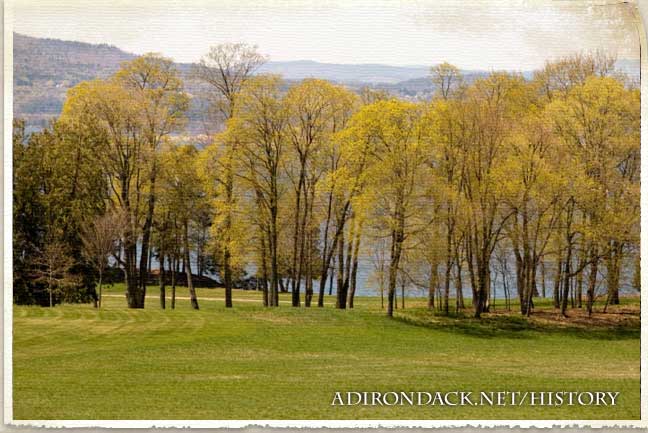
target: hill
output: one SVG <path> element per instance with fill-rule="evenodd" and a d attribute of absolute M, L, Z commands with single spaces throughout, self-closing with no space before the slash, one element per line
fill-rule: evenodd
<path fill-rule="evenodd" d="M 14 116 L 25 118 L 30 128 L 40 128 L 45 126 L 48 119 L 59 114 L 67 90 L 79 82 L 100 77 L 107 77 L 118 69 L 121 62 L 132 59 L 134 55 L 124 52 L 113 46 L 47 39 L 34 38 L 14 33 Z"/>
<path fill-rule="evenodd" d="M 269 62 L 261 68 L 260 72 L 274 73 L 283 75 L 287 79 L 299 80 L 314 77 L 339 82 L 365 83 L 370 84 L 384 83 L 393 84 L 398 82 L 427 76 L 429 72 L 429 66 L 395 66 L 376 64 L 333 64 L 323 63 L 307 60 L 278 62 Z"/>
<path fill-rule="evenodd" d="M 60 112 L 68 89 L 82 81 L 107 77 L 116 72 L 122 62 L 133 59 L 136 55 L 107 44 L 93 44 L 71 41 L 37 38 L 14 33 L 14 116 L 26 119 L 28 131 L 44 128 L 49 120 L 56 117 Z M 287 81 L 292 81 L 315 77 L 346 84 L 353 89 L 359 89 L 366 85 L 387 90 L 400 96 L 412 98 L 432 93 L 433 87 L 426 77 L 430 68 L 426 66 L 403 67 L 373 64 L 354 65 L 330 64 L 306 60 L 302 61 L 267 62 L 259 72 L 281 74 Z M 189 115 L 190 121 L 187 128 L 190 134 L 201 134 L 207 132 L 201 110 L 206 101 L 200 96 L 203 92 L 200 84 L 188 77 L 192 64 L 178 63 L 177 66 L 185 80 L 187 91 L 194 96 Z"/>
<path fill-rule="evenodd" d="M 136 56 L 123 51 L 113 46 L 105 44 L 97 45 L 79 42 L 50 39 L 36 38 L 14 33 L 14 82 L 20 86 L 26 86 L 33 85 L 41 81 L 51 80 L 64 85 L 74 84 L 80 81 L 100 77 L 106 77 L 117 70 L 121 62 L 132 59 Z"/>
<path fill-rule="evenodd" d="M 59 115 L 68 89 L 82 81 L 108 77 L 119 69 L 121 63 L 137 56 L 108 44 L 94 44 L 32 37 L 14 33 L 14 116 L 25 119 L 28 132 L 44 128 L 51 119 Z M 280 74 L 289 82 L 315 77 L 343 84 L 356 91 L 365 86 L 386 90 L 392 94 L 407 99 L 428 99 L 435 89 L 428 78 L 429 66 L 396 66 L 377 64 L 333 64 L 304 60 L 297 61 L 269 62 L 261 67 L 259 72 Z M 188 116 L 187 132 L 192 135 L 209 133 L 208 126 L 209 122 L 205 122 L 203 108 L 207 102 L 203 96 L 205 88 L 189 76 L 192 64 L 178 63 L 177 67 L 183 76 L 187 90 L 193 97 Z M 634 77 L 639 77 L 639 62 L 634 60 L 619 59 L 617 68 Z M 469 82 L 484 75 L 486 71 L 461 71 Z M 533 74 L 527 71 L 522 74 L 528 78 Z"/>

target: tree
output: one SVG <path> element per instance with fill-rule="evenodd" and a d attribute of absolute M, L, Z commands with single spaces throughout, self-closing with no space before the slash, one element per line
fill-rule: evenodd
<path fill-rule="evenodd" d="M 211 87 L 212 105 L 220 115 L 220 121 L 227 122 L 234 114 L 237 107 L 237 98 L 242 88 L 256 70 L 266 61 L 265 57 L 258 53 L 256 47 L 240 43 L 234 44 L 221 44 L 210 48 L 208 54 L 203 57 L 193 71 L 194 76 Z M 232 166 L 234 148 L 226 149 L 226 156 L 222 159 L 216 174 L 224 190 L 224 217 L 221 229 L 224 240 L 221 244 L 223 248 L 221 252 L 225 286 L 225 301 L 226 307 L 232 307 L 232 280 L 231 253 L 229 246 L 232 239 L 231 233 L 233 216 L 229 210 L 233 208 L 234 196 L 234 172 Z M 224 141 L 234 146 L 235 142 Z"/>
<path fill-rule="evenodd" d="M 568 170 L 577 170 L 577 164 L 565 157 L 552 134 L 549 119 L 533 110 L 529 110 L 530 114 L 520 120 L 512 138 L 508 144 L 507 155 L 497 171 L 505 205 L 513 214 L 505 230 L 510 240 L 516 265 L 517 287 L 521 313 L 530 316 L 540 262 L 558 225 L 565 204 L 566 194 L 570 187 Z"/>
<path fill-rule="evenodd" d="M 466 124 L 462 121 L 466 102 L 458 98 L 448 100 L 449 95 L 443 96 L 434 102 L 431 108 L 437 120 L 438 134 L 437 150 L 431 162 L 434 168 L 433 172 L 436 185 L 431 192 L 433 199 L 438 205 L 439 209 L 434 212 L 436 223 L 432 233 L 428 235 L 424 242 L 432 248 L 439 236 L 445 240 L 445 250 L 443 254 L 438 251 L 429 251 L 425 254 L 428 258 L 428 263 L 436 270 L 430 274 L 436 279 L 438 263 L 443 262 L 445 268 L 443 282 L 444 286 L 442 311 L 449 315 L 449 295 L 453 268 L 456 268 L 457 277 L 455 281 L 460 282 L 461 264 L 459 257 L 463 239 L 462 233 L 463 225 L 467 219 L 462 210 L 466 207 L 461 192 L 466 168 L 462 148 L 467 138 L 467 131 Z M 438 74 L 453 74 L 457 72 L 452 67 L 446 66 L 437 71 Z M 430 282 L 429 307 L 434 307 L 434 296 L 432 292 L 437 284 Z M 456 283 L 457 301 L 462 300 L 462 295 Z"/>
<path fill-rule="evenodd" d="M 28 144 L 25 132 L 25 123 L 21 120 L 13 120 L 13 177 L 12 181 L 13 189 L 13 234 L 12 238 L 13 254 L 13 285 L 14 303 L 35 303 L 32 280 L 30 258 L 36 256 L 45 236 L 45 205 L 41 197 L 43 173 L 41 160 L 42 148 L 36 140 Z"/>
<path fill-rule="evenodd" d="M 592 53 L 582 53 L 560 58 L 555 60 L 547 61 L 544 68 L 534 73 L 534 80 L 538 87 L 540 95 L 544 96 L 550 101 L 557 97 L 559 99 L 573 87 L 584 84 L 587 79 L 592 76 L 604 77 L 613 75 L 615 69 L 616 57 L 601 51 L 597 51 Z"/>
<path fill-rule="evenodd" d="M 377 251 L 377 279 L 387 290 L 389 316 L 397 307 L 395 286 L 427 289 L 428 307 L 450 315 L 451 288 L 456 294 L 456 310 L 464 309 L 462 289 L 469 280 L 475 317 L 481 317 L 497 299 L 496 279 L 503 281 L 508 307 L 509 287 L 517 285 L 521 314 L 531 314 L 540 279 L 545 296 L 547 270 L 554 281 L 554 303 L 566 317 L 569 303 L 578 308 L 585 292 L 589 314 L 599 289 L 606 288 L 606 305 L 618 303 L 626 266 L 636 257 L 639 243 L 639 91 L 614 70 L 614 58 L 601 53 L 577 55 L 547 63 L 530 81 L 517 74 L 492 73 L 467 85 L 457 68 L 445 62 L 430 69 L 437 92 L 431 102 L 410 103 L 365 87 L 358 94 L 324 80 L 308 79 L 290 85 L 277 76 L 253 75 L 265 59 L 245 43 L 215 46 L 191 72 L 210 96 L 214 134 L 212 143 L 202 151 L 173 134 L 181 130 L 189 100 L 171 61 L 153 53 L 134 59 L 109 78 L 79 84 L 70 91 L 61 118 L 43 131 L 26 136 L 22 123 L 16 122 L 14 134 L 14 271 L 18 297 L 32 303 L 40 286 L 50 283 L 32 276 L 50 265 L 35 264 L 48 245 L 61 244 L 74 263 L 66 274 L 84 277 L 73 290 L 60 291 L 65 297 L 85 286 L 93 290 L 97 271 L 100 292 L 111 246 L 105 221 L 113 212 L 124 215 L 115 259 L 125 272 L 128 307 L 143 308 L 153 255 L 160 264 L 160 305 L 166 307 L 166 274 L 170 270 L 172 287 L 181 268 L 186 273 L 193 307 L 198 308 L 193 275 L 216 270 L 225 286 L 225 306 L 232 307 L 232 288 L 252 269 L 266 306 L 278 306 L 280 292 L 292 292 L 292 306 L 311 305 L 315 278 L 319 280 L 318 306 L 323 306 L 325 288 L 336 289 L 336 308 L 353 308 L 362 251 Z"/>
<path fill-rule="evenodd" d="M 192 72 L 193 76 L 211 86 L 213 92 L 212 97 L 212 102 L 221 114 L 225 121 L 233 116 L 236 105 L 236 98 L 247 80 L 267 61 L 266 57 L 258 53 L 257 47 L 242 43 L 225 43 L 211 47 L 207 53 L 194 68 Z"/>
<path fill-rule="evenodd" d="M 181 87 L 181 83 L 170 61 L 155 55 L 146 55 L 123 65 L 122 69 L 108 79 L 81 83 L 69 91 L 62 115 L 63 122 L 75 128 L 91 131 L 101 139 L 98 155 L 102 172 L 108 180 L 114 205 L 127 215 L 128 220 L 123 235 L 124 255 L 120 262 L 124 269 L 127 286 L 127 300 L 129 308 L 143 308 L 148 274 L 148 255 L 150 235 L 155 204 L 155 181 L 157 173 L 156 154 L 164 137 L 181 127 L 188 100 Z M 137 245 L 141 235 L 141 243 L 139 270 L 137 266 Z"/>
<path fill-rule="evenodd" d="M 297 307 L 301 304 L 300 293 L 301 281 L 305 273 L 312 274 L 306 267 L 312 266 L 312 260 L 305 260 L 306 248 L 307 228 L 311 225 L 313 216 L 310 210 L 315 192 L 324 170 L 321 160 L 324 155 L 324 146 L 340 126 L 336 121 L 345 113 L 351 110 L 355 102 L 355 97 L 346 90 L 322 80 L 308 79 L 290 88 L 285 97 L 285 104 L 288 118 L 287 128 L 290 145 L 286 164 L 288 175 L 293 185 L 294 195 L 294 212 L 291 266 L 292 304 Z"/>
<path fill-rule="evenodd" d="M 589 244 L 588 260 L 584 263 L 589 264 L 589 281 L 587 293 L 587 310 L 591 314 L 594 300 L 599 263 L 604 259 L 608 269 L 608 302 L 618 302 L 618 286 L 621 258 L 627 245 L 637 243 L 638 214 L 639 162 L 639 95 L 638 91 L 625 89 L 615 78 L 590 76 L 585 82 L 570 89 L 562 99 L 555 99 L 548 108 L 551 114 L 556 135 L 578 159 L 583 166 L 583 181 L 587 183 L 585 193 L 575 195 L 573 201 L 583 215 L 585 226 L 582 231 Z M 566 299 L 562 299 L 561 311 L 565 314 Z"/>
<path fill-rule="evenodd" d="M 143 187 L 140 174 L 146 165 L 146 150 L 143 145 L 140 105 L 131 100 L 127 91 L 113 80 L 109 81 L 96 80 L 91 82 L 84 82 L 71 89 L 63 109 L 63 119 L 70 124 L 95 129 L 104 141 L 100 155 L 102 173 L 106 174 L 112 191 L 115 204 L 127 217 L 128 221 L 124 229 L 122 243 L 124 255 L 119 261 L 124 270 L 127 289 L 127 301 L 129 308 L 144 308 L 144 293 L 141 289 L 137 267 L 138 218 L 141 213 L 139 196 Z"/>
<path fill-rule="evenodd" d="M 34 259 L 34 273 L 35 281 L 42 282 L 46 284 L 49 297 L 49 306 L 53 308 L 54 302 L 54 292 L 61 293 L 66 285 L 74 284 L 73 277 L 68 273 L 74 263 L 73 259 L 68 255 L 66 246 L 62 243 L 58 242 L 48 242 Z"/>
<path fill-rule="evenodd" d="M 198 175 L 198 151 L 194 146 L 186 145 L 174 146 L 169 144 L 161 156 L 161 180 L 160 203 L 162 210 L 168 213 L 167 221 L 173 221 L 173 231 L 180 244 L 175 247 L 181 247 L 184 266 L 192 309 L 200 309 L 194 285 L 191 264 L 191 255 L 190 228 L 200 210 L 207 206 L 206 197 L 202 182 Z"/>
<path fill-rule="evenodd" d="M 103 275 L 109 264 L 109 261 L 116 251 L 118 243 L 125 220 L 122 214 L 115 212 L 110 212 L 96 218 L 85 226 L 80 234 L 83 245 L 84 255 L 98 273 L 99 277 L 99 286 L 98 307 L 101 308 L 102 298 L 102 291 Z"/>
<path fill-rule="evenodd" d="M 373 197 L 374 208 L 371 214 L 374 218 L 384 219 L 390 240 L 390 255 L 388 277 L 388 317 L 393 315 L 397 278 L 405 242 L 412 233 L 418 231 L 424 222 L 419 219 L 421 210 L 426 204 L 424 189 L 420 188 L 429 166 L 426 163 L 431 152 L 430 134 L 427 123 L 422 121 L 422 107 L 414 104 L 392 100 L 378 102 L 364 107 L 351 119 L 341 138 L 347 147 L 368 158 L 365 175 Z M 345 301 L 345 294 L 341 293 L 341 304 Z"/>
<path fill-rule="evenodd" d="M 238 98 L 239 102 L 234 116 L 228 124 L 230 139 L 236 141 L 238 163 L 244 168 L 236 173 L 256 194 L 260 209 L 269 225 L 267 230 L 270 270 L 270 287 L 268 299 L 268 306 L 278 306 L 279 280 L 279 254 L 278 250 L 279 234 L 278 222 L 280 213 L 279 202 L 285 190 L 282 186 L 280 169 L 284 156 L 287 137 L 286 125 L 287 121 L 286 111 L 282 104 L 280 92 L 281 79 L 275 76 L 260 76 L 247 81 Z"/>
<path fill-rule="evenodd" d="M 58 120 L 49 125 L 44 131 L 31 133 L 27 138 L 19 121 L 14 133 L 13 175 L 14 228 L 13 232 L 15 296 L 17 302 L 31 303 L 48 301 L 38 297 L 39 292 L 31 277 L 31 259 L 39 254 L 47 243 L 63 243 L 74 263 L 70 269 L 70 274 L 77 276 L 79 284 L 72 290 L 66 290 L 66 301 L 83 302 L 94 297 L 94 273 L 82 256 L 79 233 L 85 219 L 104 212 L 106 194 L 106 178 L 97 174 L 97 156 L 101 141 L 99 136 L 81 128 L 73 128 Z"/>
<path fill-rule="evenodd" d="M 310 171 L 306 181 L 306 190 L 309 197 L 309 246 L 308 250 L 307 284 L 306 305 L 310 306 L 312 295 L 312 281 L 319 270 L 319 291 L 317 305 L 322 308 L 324 304 L 324 291 L 329 274 L 331 272 L 330 291 L 333 285 L 332 264 L 335 252 L 340 250 L 339 244 L 351 214 L 352 202 L 361 192 L 365 177 L 362 171 L 367 160 L 358 154 L 350 147 L 344 145 L 340 135 L 358 106 L 358 98 L 350 92 L 338 86 L 328 88 L 330 95 L 328 107 L 328 119 L 325 124 L 322 143 L 318 148 L 318 152 L 313 154 Z M 343 270 L 344 260 L 338 264 Z M 314 218 L 318 213 L 321 218 Z"/>
<path fill-rule="evenodd" d="M 185 123 L 184 113 L 188 108 L 188 97 L 183 90 L 183 84 L 173 63 L 170 59 L 149 53 L 123 64 L 121 69 L 115 74 L 115 78 L 128 92 L 131 101 L 137 101 L 142 110 L 142 117 L 141 122 L 143 139 L 148 147 L 149 180 L 148 178 L 146 205 L 140 250 L 139 277 L 140 290 L 145 295 L 149 271 L 148 267 L 150 251 L 150 243 L 156 199 L 156 179 L 158 172 L 157 154 L 164 138 L 172 132 L 180 129 Z"/>
<path fill-rule="evenodd" d="M 460 71 L 457 67 L 446 62 L 445 62 L 432 67 L 430 71 L 431 73 L 431 79 L 435 87 L 437 93 L 441 98 L 446 100 L 452 97 L 455 93 L 460 91 L 463 86 L 463 77 Z"/>
<path fill-rule="evenodd" d="M 479 318 L 484 311 L 488 311 L 491 285 L 491 274 L 490 265 L 493 252 L 501 237 L 502 230 L 513 212 L 503 210 L 502 191 L 496 171 L 505 155 L 505 144 L 509 137 L 510 127 L 529 104 L 528 100 L 533 95 L 522 77 L 501 73 L 493 73 L 489 77 L 476 81 L 468 91 L 465 109 L 462 114 L 464 136 L 461 141 L 461 148 L 463 163 L 462 194 L 466 203 L 468 223 L 465 229 L 465 249 L 473 296 L 473 305 L 475 317 Z"/>

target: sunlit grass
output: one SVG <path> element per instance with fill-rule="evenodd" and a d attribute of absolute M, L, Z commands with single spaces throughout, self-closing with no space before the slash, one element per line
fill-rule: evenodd
<path fill-rule="evenodd" d="M 14 311 L 14 418 L 19 419 L 487 419 L 638 419 L 640 404 L 639 386 L 640 342 L 637 322 L 593 330 L 540 324 L 517 315 L 491 314 L 480 322 L 466 317 L 447 317 L 426 311 L 424 299 L 406 299 L 406 310 L 397 310 L 395 320 L 386 318 L 378 298 L 357 298 L 355 310 L 334 310 L 334 298 L 326 297 L 326 308 L 290 308 L 290 294 L 283 294 L 280 308 L 262 308 L 260 292 L 234 291 L 234 309 L 224 309 L 223 289 L 198 289 L 200 311 L 190 310 L 187 288 L 178 288 L 176 309 L 159 310 L 158 288 L 150 287 L 145 310 L 127 310 L 122 285 L 106 289 L 103 306 L 99 311 L 88 305 L 62 305 L 51 308 L 15 306 Z M 618 407 L 453 407 L 445 406 L 348 407 L 330 406 L 335 391 L 477 391 L 487 390 L 621 391 Z M 637 299 L 623 300 L 636 307 Z"/>

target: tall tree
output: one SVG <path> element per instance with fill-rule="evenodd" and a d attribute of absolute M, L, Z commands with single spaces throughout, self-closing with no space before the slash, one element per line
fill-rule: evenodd
<path fill-rule="evenodd" d="M 405 242 L 411 234 L 419 230 L 425 223 L 420 220 L 420 211 L 427 203 L 421 180 L 426 178 L 429 167 L 426 163 L 431 154 L 431 145 L 427 122 L 422 122 L 422 107 L 414 104 L 392 100 L 380 101 L 362 108 L 351 120 L 343 138 L 344 142 L 356 152 L 367 156 L 369 162 L 365 171 L 375 206 L 372 217 L 377 218 L 384 218 L 390 240 L 390 254 L 387 289 L 388 293 L 387 316 L 393 316 L 397 278 Z M 346 302 L 342 293 L 340 303 Z"/>
<path fill-rule="evenodd" d="M 156 200 L 156 180 L 158 173 L 158 167 L 157 156 L 163 139 L 171 133 L 180 129 L 186 120 L 184 114 L 188 107 L 188 97 L 183 90 L 183 85 L 178 72 L 171 60 L 155 54 L 146 54 L 123 64 L 114 79 L 126 89 L 131 100 L 136 101 L 141 109 L 142 138 L 148 148 L 148 182 L 145 186 L 147 192 L 141 197 L 146 203 L 140 248 L 139 275 L 140 291 L 145 295 L 149 272 L 148 265 L 150 257 L 150 244 Z"/>
<path fill-rule="evenodd" d="M 36 289 L 30 278 L 32 259 L 37 256 L 47 243 L 63 243 L 74 263 L 69 273 L 78 276 L 79 286 L 66 292 L 69 300 L 86 301 L 94 297 L 94 273 L 83 257 L 79 235 L 85 220 L 100 214 L 104 211 L 107 191 L 105 178 L 97 170 L 97 162 L 102 140 L 100 136 L 86 129 L 70 126 L 58 120 L 41 132 L 35 132 L 26 137 L 19 121 L 14 132 L 14 183 L 13 205 L 14 217 L 13 245 L 14 249 L 16 302 L 39 302 Z"/>
<path fill-rule="evenodd" d="M 188 101 L 170 61 L 155 55 L 147 55 L 127 63 L 112 78 L 82 83 L 70 90 L 61 116 L 67 123 L 76 127 L 93 131 L 102 138 L 99 156 L 101 170 L 108 180 L 115 206 L 128 216 L 122 242 L 124 253 L 120 261 L 125 273 L 127 286 L 127 300 L 129 308 L 143 308 L 148 274 L 148 254 L 155 200 L 155 181 L 157 173 L 156 155 L 163 138 L 182 125 L 183 113 Z M 141 238 L 142 246 L 139 270 L 137 264 L 137 245 Z"/>
<path fill-rule="evenodd" d="M 562 149 L 558 146 L 552 134 L 549 120 L 536 110 L 524 118 L 520 118 L 512 139 L 507 144 L 507 155 L 497 170 L 505 205 L 513 214 L 505 230 L 511 242 L 512 251 L 515 258 L 518 296 L 522 314 L 530 315 L 533 304 L 533 298 L 541 260 L 558 225 L 570 184 L 567 170 L 573 170 L 577 167 L 573 164 L 567 165 Z"/>
<path fill-rule="evenodd" d="M 340 126 L 336 121 L 340 121 L 340 115 L 348 111 L 354 106 L 355 98 L 346 90 L 322 80 L 308 79 L 289 89 L 285 98 L 288 119 L 287 128 L 290 145 L 289 161 L 286 165 L 293 185 L 295 201 L 294 212 L 291 267 L 292 305 L 297 306 L 301 305 L 300 293 L 301 281 L 305 272 L 304 266 L 309 266 L 313 263 L 305 260 L 307 227 L 313 215 L 309 212 L 312 196 L 323 174 L 320 160 L 324 155 L 323 147 Z"/>
<path fill-rule="evenodd" d="M 198 151 L 194 146 L 188 145 L 173 146 L 169 145 L 161 155 L 161 180 L 160 203 L 162 208 L 169 214 L 168 219 L 173 221 L 173 227 L 182 251 L 182 257 L 191 303 L 193 309 L 199 309 L 197 297 L 193 281 L 193 274 L 191 262 L 191 250 L 190 229 L 200 211 L 208 205 L 206 192 L 198 175 Z"/>
<path fill-rule="evenodd" d="M 281 180 L 281 168 L 287 140 L 287 117 L 280 90 L 281 80 L 275 76 L 259 76 L 247 82 L 238 97 L 239 102 L 234 116 L 229 123 L 231 138 L 237 142 L 237 157 L 245 170 L 238 171 L 237 175 L 253 189 L 261 206 L 259 210 L 265 214 L 265 219 L 268 223 L 268 241 L 270 272 L 270 284 L 268 300 L 268 306 L 278 306 L 278 297 L 280 280 L 279 265 L 279 232 L 280 200 L 285 191 L 285 186 Z"/>
<path fill-rule="evenodd" d="M 496 246 L 501 237 L 502 230 L 506 222 L 513 214 L 502 210 L 502 192 L 495 171 L 505 155 L 505 144 L 508 139 L 511 125 L 528 104 L 528 99 L 531 95 L 522 77 L 499 73 L 494 73 L 485 79 L 477 80 L 468 91 L 467 106 L 461 121 L 468 132 L 468 137 L 462 141 L 462 154 L 464 169 L 462 183 L 462 194 L 467 205 L 468 223 L 465 232 L 466 255 L 473 293 L 473 305 L 476 318 L 480 317 L 482 312 L 487 311 L 491 284 L 491 257 Z"/>
<path fill-rule="evenodd" d="M 639 91 L 625 89 L 615 78 L 590 76 L 585 82 L 570 89 L 563 98 L 554 100 L 548 108 L 553 118 L 553 125 L 558 137 L 578 159 L 583 166 L 586 192 L 578 195 L 576 203 L 584 218 L 586 225 L 584 232 L 589 242 L 589 259 L 584 263 L 589 264 L 589 281 L 587 295 L 587 308 L 591 315 L 594 300 L 598 270 L 601 260 L 605 260 L 608 270 L 608 301 L 617 302 L 620 265 L 624 247 L 637 242 L 638 213 L 637 202 L 639 183 L 639 127 Z M 564 315 L 566 307 L 563 299 L 562 311 Z"/>
<path fill-rule="evenodd" d="M 212 105 L 219 114 L 218 118 L 214 120 L 223 124 L 232 118 L 237 108 L 237 98 L 242 88 L 256 70 L 266 61 L 265 57 L 258 53 L 256 47 L 240 43 L 228 43 L 211 47 L 209 51 L 195 68 L 193 72 L 194 76 L 210 86 L 211 92 Z M 232 280 L 231 253 L 229 246 L 231 241 L 232 217 L 231 211 L 235 199 L 234 194 L 234 180 L 235 174 L 232 168 L 232 160 L 235 149 L 231 148 L 226 151 L 226 157 L 222 159 L 217 175 L 224 190 L 225 201 L 223 222 L 221 230 L 225 239 L 222 243 L 222 264 L 225 286 L 225 301 L 226 307 L 232 307 Z M 226 141 L 231 147 L 235 146 L 236 141 Z"/>

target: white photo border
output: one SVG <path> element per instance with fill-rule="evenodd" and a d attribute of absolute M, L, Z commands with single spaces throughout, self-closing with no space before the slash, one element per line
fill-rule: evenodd
<path fill-rule="evenodd" d="M 136 429 L 153 428 L 309 428 L 399 428 L 479 427 L 486 428 L 500 427 L 523 428 L 581 427 L 648 428 L 648 324 L 645 319 L 648 315 L 648 254 L 641 256 L 641 358 L 641 420 L 635 420 L 17 420 L 13 419 L 12 342 L 13 309 L 12 280 L 12 133 L 13 109 L 13 23 L 12 2 L 21 0 L 5 0 L 2 5 L 3 41 L 3 107 L 2 222 L 2 266 L 0 270 L 3 280 L 2 314 L 3 326 L 2 338 L 3 356 L 2 380 L 3 384 L 2 405 L 4 426 L 60 428 L 132 428 Z M 640 82 L 641 95 L 641 165 L 644 169 L 641 173 L 641 229 L 640 251 L 648 251 L 648 163 L 648 79 Z M 645 24 L 648 20 L 648 0 L 569 0 L 584 6 L 625 3 L 635 8 L 637 31 L 640 42 L 640 77 L 648 77 L 648 60 L 643 53 L 648 49 Z"/>

